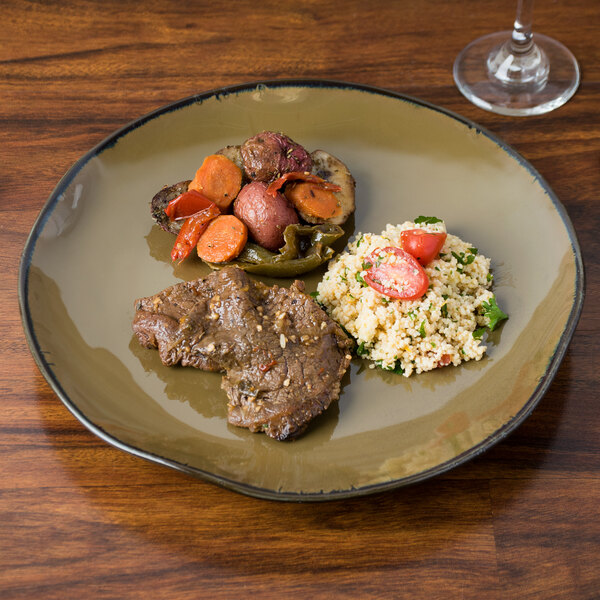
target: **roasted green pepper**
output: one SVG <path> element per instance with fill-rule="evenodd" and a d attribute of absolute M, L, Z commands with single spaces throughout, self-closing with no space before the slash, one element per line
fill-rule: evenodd
<path fill-rule="evenodd" d="M 343 235 L 344 231 L 340 226 L 326 223 L 315 225 L 303 225 L 295 224 L 287 226 L 284 232 L 285 245 L 277 252 L 272 252 L 256 244 L 249 242 L 236 260 L 223 264 L 207 263 L 211 268 L 218 269 L 228 265 L 235 265 L 248 272 L 271 277 L 293 277 L 310 271 L 332 258 L 335 253 L 331 245 Z"/>

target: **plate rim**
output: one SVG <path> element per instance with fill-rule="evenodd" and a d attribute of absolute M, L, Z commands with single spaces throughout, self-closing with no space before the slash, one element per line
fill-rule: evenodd
<path fill-rule="evenodd" d="M 548 390 L 568 349 L 582 312 L 585 296 L 585 268 L 577 235 L 566 209 L 550 186 L 534 166 L 516 150 L 498 136 L 476 122 L 448 109 L 419 98 L 381 87 L 333 79 L 284 78 L 280 79 L 263 79 L 215 88 L 168 103 L 129 122 L 111 133 L 78 159 L 62 176 L 40 210 L 31 228 L 21 254 L 18 276 L 18 296 L 21 320 L 28 346 L 39 370 L 54 392 L 71 413 L 89 430 L 110 445 L 151 462 L 163 465 L 240 493 L 261 499 L 299 502 L 314 501 L 328 501 L 373 494 L 407 486 L 433 478 L 469 461 L 485 452 L 505 438 L 526 420 Z M 316 88 L 359 91 L 388 97 L 432 110 L 453 119 L 485 136 L 513 158 L 532 175 L 550 199 L 566 229 L 575 261 L 575 290 L 570 313 L 561 336 L 543 375 L 535 389 L 516 415 L 476 445 L 449 460 L 410 476 L 348 489 L 323 492 L 290 492 L 273 490 L 238 481 L 172 460 L 123 442 L 92 422 L 69 397 L 45 359 L 36 337 L 28 302 L 29 272 L 36 243 L 47 219 L 61 196 L 74 178 L 90 160 L 118 142 L 120 138 L 163 114 L 212 98 L 256 90 L 262 87 L 267 89 L 287 87 Z"/>

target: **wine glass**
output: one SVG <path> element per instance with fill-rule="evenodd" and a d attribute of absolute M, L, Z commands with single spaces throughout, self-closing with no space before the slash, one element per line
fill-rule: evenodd
<path fill-rule="evenodd" d="M 532 33 L 532 22 L 533 0 L 518 0 L 517 11 L 513 30 L 494 33 L 479 38 L 467 45 L 457 57 L 454 64 L 453 73 L 456 84 L 463 95 L 477 106 L 495 113 L 513 116 L 539 115 L 558 108 L 571 98 L 579 85 L 580 75 L 578 64 L 572 53 L 561 43 L 545 35 Z"/>

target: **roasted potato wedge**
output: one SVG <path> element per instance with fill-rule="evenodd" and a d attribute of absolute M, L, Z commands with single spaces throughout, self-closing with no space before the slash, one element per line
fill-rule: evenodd
<path fill-rule="evenodd" d="M 341 187 L 341 191 L 334 193 L 340 204 L 342 210 L 340 214 L 328 219 L 319 219 L 299 212 L 300 216 L 307 222 L 312 223 L 323 223 L 325 222 L 337 225 L 342 225 L 355 210 L 355 181 L 346 165 L 336 157 L 322 150 L 316 150 L 310 154 L 313 162 L 312 173 L 324 179 Z"/>
<path fill-rule="evenodd" d="M 241 145 L 229 145 L 217 151 L 216 154 L 220 154 L 223 155 L 230 160 L 244 172 L 244 166 L 241 151 Z"/>

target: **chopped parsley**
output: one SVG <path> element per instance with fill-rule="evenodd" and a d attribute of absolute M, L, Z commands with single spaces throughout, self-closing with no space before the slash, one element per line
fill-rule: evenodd
<path fill-rule="evenodd" d="M 362 235 L 357 239 L 356 244 L 356 248 L 358 248 L 362 242 L 364 237 L 364 235 Z"/>
<path fill-rule="evenodd" d="M 472 335 L 474 339 L 479 340 L 481 340 L 483 335 L 485 332 L 485 327 L 481 327 L 483 328 L 479 328 L 473 331 Z"/>
<path fill-rule="evenodd" d="M 468 250 L 471 254 L 476 255 L 478 253 L 478 249 L 474 247 L 469 247 Z"/>
<path fill-rule="evenodd" d="M 367 285 L 367 284 L 359 271 L 355 275 L 355 277 L 356 281 L 360 283 L 362 287 L 366 287 Z"/>
<path fill-rule="evenodd" d="M 365 356 L 369 353 L 367 349 L 365 349 L 365 342 L 363 341 L 357 346 L 356 350 L 356 354 L 359 356 Z"/>
<path fill-rule="evenodd" d="M 492 281 L 493 279 L 493 274 L 489 273 L 487 275 L 487 281 Z"/>
<path fill-rule="evenodd" d="M 440 309 L 441 316 L 445 318 L 449 317 L 448 316 L 448 313 L 447 304 L 444 304 Z"/>
<path fill-rule="evenodd" d="M 490 299 L 489 303 L 484 301 L 482 305 L 484 309 L 484 315 L 489 319 L 489 323 L 488 328 L 492 331 L 495 329 L 499 322 L 503 320 L 508 319 L 508 315 L 503 312 L 498 306 L 494 295 Z"/>
<path fill-rule="evenodd" d="M 413 222 L 416 224 L 432 224 L 444 222 L 442 220 L 435 217 L 419 216 Z"/>
<path fill-rule="evenodd" d="M 309 295 L 314 298 L 318 298 L 319 294 L 319 292 L 317 291 L 313 291 L 312 293 L 311 291 Z"/>
<path fill-rule="evenodd" d="M 389 367 L 384 367 L 382 366 L 382 362 L 382 360 L 375 361 L 376 366 L 383 369 L 383 370 L 395 373 L 395 374 L 402 375 L 404 372 L 403 368 L 402 368 L 399 360 L 397 360 L 393 366 Z"/>
<path fill-rule="evenodd" d="M 421 338 L 425 338 L 426 337 L 425 324 L 425 320 L 423 320 L 420 326 L 419 331 Z"/>
<path fill-rule="evenodd" d="M 451 253 L 460 265 L 468 265 L 472 263 L 475 259 L 475 253 L 471 253 L 469 256 L 465 256 L 465 255 L 464 251 L 459 254 L 453 251 Z"/>

